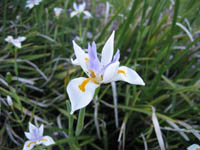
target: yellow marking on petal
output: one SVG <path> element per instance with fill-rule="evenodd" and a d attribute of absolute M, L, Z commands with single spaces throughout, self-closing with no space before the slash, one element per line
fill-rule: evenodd
<path fill-rule="evenodd" d="M 97 76 L 95 74 L 92 70 L 91 72 L 91 77 L 94 78 Z"/>
<path fill-rule="evenodd" d="M 120 70 L 119 68 L 118 73 L 122 73 L 122 74 L 126 75 L 126 72 L 124 70 Z"/>
<path fill-rule="evenodd" d="M 36 142 L 31 142 L 26 146 L 29 147 L 33 144 L 36 144 Z"/>
<path fill-rule="evenodd" d="M 196 148 L 196 150 L 200 150 L 200 148 Z"/>
<path fill-rule="evenodd" d="M 87 57 L 86 56 L 85 61 L 89 61 L 89 58 Z"/>
<path fill-rule="evenodd" d="M 46 139 L 41 139 L 38 141 L 49 141 Z"/>
<path fill-rule="evenodd" d="M 91 78 L 88 78 L 86 79 L 78 86 L 81 91 L 84 92 L 85 92 L 85 86 L 89 83 L 87 82 L 92 81 L 96 84 L 99 84 L 95 79 Z"/>

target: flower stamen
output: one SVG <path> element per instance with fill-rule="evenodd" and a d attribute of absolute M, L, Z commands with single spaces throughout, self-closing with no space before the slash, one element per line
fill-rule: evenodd
<path fill-rule="evenodd" d="M 96 84 L 99 84 L 95 79 L 91 78 L 88 78 L 86 79 L 78 86 L 81 91 L 84 92 L 85 92 L 85 86 L 89 83 L 87 82 L 92 81 Z"/>

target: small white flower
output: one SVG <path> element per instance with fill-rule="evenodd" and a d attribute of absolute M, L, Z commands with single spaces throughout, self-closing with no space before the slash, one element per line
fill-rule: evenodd
<path fill-rule="evenodd" d="M 36 5 L 40 5 L 38 4 L 43 0 L 27 0 L 26 6 L 24 7 L 27 7 L 31 9 Z"/>
<path fill-rule="evenodd" d="M 194 144 L 190 146 L 186 149 L 189 150 L 200 150 L 200 145 Z"/>
<path fill-rule="evenodd" d="M 43 134 L 44 128 L 43 123 L 39 128 L 35 126 L 29 122 L 29 132 L 25 132 L 25 135 L 29 140 L 25 142 L 23 149 L 24 150 L 30 150 L 36 145 L 42 144 L 46 146 L 48 146 L 56 143 L 54 141 L 50 136 L 43 136 Z"/>
<path fill-rule="evenodd" d="M 11 97 L 8 95 L 7 98 L 7 102 L 9 106 L 12 106 L 13 104 Z"/>
<path fill-rule="evenodd" d="M 74 53 L 75 51 L 76 58 L 74 61 L 72 58 L 72 63 L 75 65 L 80 65 L 83 70 L 88 76 L 88 78 L 82 77 L 81 77 L 71 80 L 67 86 L 67 93 L 68 93 L 71 104 L 71 114 L 73 114 L 73 112 L 86 106 L 90 103 L 94 95 L 96 88 L 97 88 L 102 84 L 110 83 L 116 81 L 124 81 L 130 83 L 130 84 L 145 85 L 144 81 L 142 79 L 135 71 L 128 67 L 124 66 L 119 67 L 120 63 L 119 61 L 120 55 L 119 49 L 116 53 L 113 58 L 114 44 L 114 31 L 107 41 L 104 46 L 101 55 L 101 62 L 97 56 L 96 44 L 93 41 L 92 45 L 88 44 L 88 53 L 85 53 L 73 40 Z"/>
<path fill-rule="evenodd" d="M 4 40 L 7 41 L 9 43 L 10 43 L 17 47 L 17 48 L 21 48 L 21 41 L 22 43 L 25 39 L 26 41 L 26 37 L 19 37 L 15 39 L 11 36 L 9 36 Z"/>
<path fill-rule="evenodd" d="M 78 5 L 75 3 L 73 3 L 74 12 L 73 10 L 70 15 L 71 18 L 75 16 L 78 16 L 79 18 L 80 14 L 84 13 L 83 14 L 87 17 L 85 18 L 91 18 L 92 16 L 89 11 L 86 11 L 85 8 L 86 5 L 84 1 L 83 3 Z"/>
<path fill-rule="evenodd" d="M 58 17 L 59 17 L 61 13 L 63 10 L 62 8 L 54 8 L 54 12 L 57 18 Z"/>

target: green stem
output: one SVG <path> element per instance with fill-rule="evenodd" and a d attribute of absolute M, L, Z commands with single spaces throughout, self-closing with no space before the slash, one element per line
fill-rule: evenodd
<path fill-rule="evenodd" d="M 69 115 L 68 128 L 68 133 L 69 137 L 73 137 L 73 116 L 71 115 Z M 66 102 L 67 106 L 67 110 L 69 114 L 70 112 L 70 102 L 68 101 Z"/>
<path fill-rule="evenodd" d="M 79 115 L 77 124 L 75 134 L 77 136 L 79 136 L 83 129 L 85 116 L 85 108 L 83 108 L 79 111 Z"/>
<path fill-rule="evenodd" d="M 69 143 L 70 149 L 71 150 L 80 150 L 80 147 L 76 139 L 75 137 L 74 139 L 73 132 L 74 134 L 73 127 L 73 122 L 74 120 L 73 115 L 69 115 L 68 128 L 68 134 L 70 139 L 71 139 Z M 71 109 L 70 108 L 70 102 L 68 101 L 66 102 L 67 106 L 67 111 L 69 114 Z"/>
<path fill-rule="evenodd" d="M 59 24 L 57 22 L 54 32 L 54 39 L 56 42 L 57 37 L 58 29 Z"/>
<path fill-rule="evenodd" d="M 79 35 L 81 42 L 80 40 L 81 44 L 83 44 L 82 30 L 82 18 L 83 18 L 81 13 L 79 20 Z"/>
<path fill-rule="evenodd" d="M 18 68 L 17 59 L 16 61 L 17 57 L 17 49 L 15 49 L 14 52 L 14 68 L 16 76 L 18 77 Z"/>

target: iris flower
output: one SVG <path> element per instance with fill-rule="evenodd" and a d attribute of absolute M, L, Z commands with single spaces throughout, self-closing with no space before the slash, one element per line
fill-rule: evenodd
<path fill-rule="evenodd" d="M 60 15 L 63 10 L 62 8 L 54 8 L 54 12 L 57 18 L 58 16 L 58 19 Z"/>
<path fill-rule="evenodd" d="M 86 5 L 84 1 L 83 3 L 78 5 L 75 3 L 73 3 L 74 12 L 73 10 L 70 15 L 71 18 L 75 16 L 81 16 L 79 15 L 83 13 L 86 17 L 87 18 L 93 17 L 92 16 L 89 11 L 86 11 L 85 9 Z"/>
<path fill-rule="evenodd" d="M 49 136 L 43 136 L 43 134 L 44 128 L 43 123 L 39 128 L 35 126 L 29 122 L 29 132 L 25 132 L 25 135 L 29 140 L 25 142 L 23 149 L 24 150 L 30 150 L 36 145 L 42 144 L 46 146 L 48 146 L 52 144 L 55 144 L 54 140 Z"/>
<path fill-rule="evenodd" d="M 100 85 L 100 84 L 104 84 L 120 80 L 123 81 L 130 83 L 130 84 L 145 85 L 145 84 L 141 78 L 135 71 L 128 67 L 124 66 L 119 66 L 120 64 L 119 60 L 120 56 L 120 54 L 119 49 L 116 53 L 113 58 L 114 44 L 114 36 L 115 32 L 113 31 L 112 35 L 109 38 L 105 44 L 102 50 L 101 57 L 101 62 L 99 59 L 97 55 L 96 45 L 93 41 L 92 45 L 88 44 L 88 53 L 87 53 L 73 41 L 73 46 L 76 58 L 74 61 L 72 58 L 72 63 L 76 65 L 80 65 L 84 72 L 87 74 L 88 78 L 82 77 L 76 78 L 70 81 L 68 85 L 67 86 L 67 93 L 68 93 L 71 104 L 71 114 L 73 114 L 73 112 L 86 106 L 92 101 L 95 91 Z"/>
<path fill-rule="evenodd" d="M 26 6 L 24 7 L 27 7 L 31 9 L 36 5 L 40 5 L 38 4 L 43 0 L 27 0 Z"/>
<path fill-rule="evenodd" d="M 11 36 L 6 36 L 8 37 L 4 40 L 7 41 L 9 43 L 13 44 L 15 47 L 20 48 L 21 48 L 21 42 L 22 42 L 27 39 L 25 38 L 27 37 L 21 37 L 21 36 L 15 39 Z"/>

